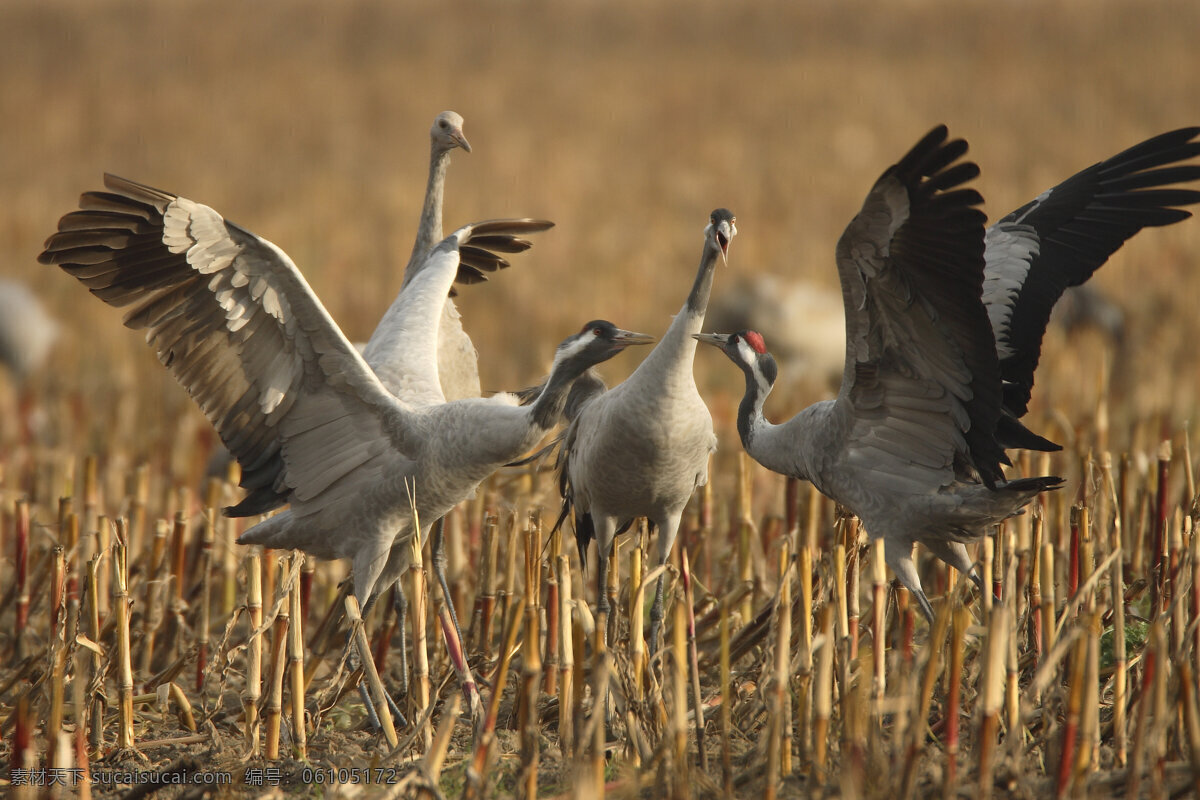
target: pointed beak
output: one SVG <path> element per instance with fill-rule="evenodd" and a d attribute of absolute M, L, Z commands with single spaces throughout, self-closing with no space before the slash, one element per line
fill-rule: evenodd
<path fill-rule="evenodd" d="M 727 265 L 727 259 L 728 249 L 732 239 L 736 232 L 729 222 L 722 220 L 718 225 L 715 236 L 721 250 L 723 262 Z"/>
<path fill-rule="evenodd" d="M 702 343 L 711 345 L 719 349 L 723 349 L 729 339 L 729 334 L 714 334 L 698 333 L 691 337 Z"/>
<path fill-rule="evenodd" d="M 618 329 L 615 334 L 613 340 L 615 344 L 621 347 L 652 344 L 656 341 L 655 337 L 641 333 Z"/>
<path fill-rule="evenodd" d="M 472 148 L 460 128 L 450 133 L 451 137 L 458 146 L 468 153 L 471 153 Z"/>

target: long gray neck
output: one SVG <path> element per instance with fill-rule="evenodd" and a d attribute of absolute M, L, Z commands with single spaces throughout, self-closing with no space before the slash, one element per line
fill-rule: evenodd
<path fill-rule="evenodd" d="M 450 159 L 448 150 L 440 149 L 435 142 L 431 146 L 430 165 L 423 207 L 412 252 L 406 269 L 404 285 L 407 285 L 413 271 L 423 262 L 433 246 L 442 240 L 442 214 L 445 180 Z"/>
<path fill-rule="evenodd" d="M 692 334 L 701 332 L 711 292 L 719 250 L 715 243 L 706 238 L 705 247 L 696 277 L 686 302 L 654 349 L 634 373 L 653 374 L 657 372 L 667 377 L 692 381 L 692 366 L 697 343 Z"/>
<path fill-rule="evenodd" d="M 810 429 L 808 422 L 815 407 L 810 407 L 786 423 L 777 425 L 767 420 L 763 413 L 763 407 L 772 387 L 759 380 L 751 370 L 744 368 L 746 380 L 746 390 L 739 406 L 737 428 L 744 448 L 749 455 L 766 468 L 785 475 L 807 480 L 812 480 L 805 457 L 804 444 Z"/>

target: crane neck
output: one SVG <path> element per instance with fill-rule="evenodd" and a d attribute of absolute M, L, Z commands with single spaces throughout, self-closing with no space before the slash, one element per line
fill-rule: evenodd
<path fill-rule="evenodd" d="M 413 248 L 406 271 L 406 276 L 426 258 L 433 246 L 442 240 L 442 215 L 445 181 L 450 159 L 448 150 L 439 148 L 436 142 L 431 145 L 430 164 L 423 206 Z"/>
<path fill-rule="evenodd" d="M 586 366 L 567 360 L 556 360 L 550 374 L 537 398 L 530 407 L 530 414 L 535 424 L 542 429 L 548 430 L 556 425 L 562 415 L 568 399 L 569 392 L 576 381 L 586 370 Z"/>
<path fill-rule="evenodd" d="M 745 392 L 739 405 L 737 421 L 737 427 L 744 449 L 753 456 L 752 448 L 761 433 L 772 425 L 764 417 L 763 408 L 767 397 L 773 386 L 749 368 L 743 367 L 745 378 Z"/>
<path fill-rule="evenodd" d="M 804 446 L 811 430 L 810 419 L 817 407 L 810 407 L 786 423 L 774 424 L 765 418 L 763 407 L 774 383 L 761 372 L 742 365 L 746 381 L 746 390 L 739 406 L 737 426 L 742 445 L 748 454 L 763 466 L 782 474 L 802 479 L 811 479 Z"/>
<path fill-rule="evenodd" d="M 706 238 L 705 247 L 695 279 L 684 305 L 654 349 L 634 373 L 658 371 L 664 374 L 678 372 L 677 377 L 692 381 L 692 368 L 697 342 L 691 335 L 702 331 L 713 283 L 715 270 L 720 251 L 716 243 Z"/>

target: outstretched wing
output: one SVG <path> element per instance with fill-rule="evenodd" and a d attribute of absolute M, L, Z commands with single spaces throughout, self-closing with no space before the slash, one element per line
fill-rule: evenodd
<path fill-rule="evenodd" d="M 522 235 L 546 230 L 554 224 L 546 221 L 521 218 L 484 221 L 465 226 L 455 231 L 432 249 L 417 269 L 408 272 L 402 289 L 377 326 L 364 350 L 364 358 L 390 392 L 408 405 L 423 406 L 445 402 L 438 371 L 438 343 L 447 295 L 455 281 L 462 282 L 464 274 L 474 274 L 471 283 L 486 280 L 482 270 L 495 270 L 509 265 L 497 252 L 520 252 L 532 246 Z"/>
<path fill-rule="evenodd" d="M 1053 307 L 1066 288 L 1084 283 L 1123 243 L 1145 227 L 1169 225 L 1192 216 L 1189 212 L 1176 207 L 1200 202 L 1200 191 L 1164 187 L 1200 179 L 1200 164 L 1177 163 L 1200 155 L 1200 127 L 1189 127 L 1156 136 L 1077 173 L 989 227 L 986 234 L 984 297 L 996 342 L 1004 384 L 1003 401 L 1006 416 L 999 433 L 1005 445 L 1029 447 L 1044 443 L 1039 449 L 1058 448 L 1024 429 L 1016 420 L 1026 413 L 1046 325 Z"/>
<path fill-rule="evenodd" d="M 229 513 L 249 516 L 287 503 L 320 505 L 353 492 L 365 472 L 383 470 L 385 458 L 403 440 L 404 413 L 340 331 L 291 260 L 275 245 L 223 219 L 215 210 L 187 199 L 111 175 L 105 175 L 107 191 L 82 194 L 79 210 L 63 216 L 38 261 L 60 266 L 106 303 L 119 307 L 134 305 L 124 319 L 129 328 L 144 329 L 160 360 L 193 397 L 242 467 L 242 484 L 250 494 Z"/>
<path fill-rule="evenodd" d="M 984 214 L 976 207 L 983 201 L 977 192 L 962 185 L 979 174 L 976 164 L 957 161 L 968 150 L 964 140 L 947 141 L 947 129 L 942 125 L 925 136 L 908 154 L 879 178 L 837 245 L 837 259 L 847 319 L 847 352 L 841 390 L 833 410 L 835 423 L 846 431 L 846 456 L 856 468 L 922 489 L 947 483 L 975 472 L 990 486 L 1002 478 L 1001 463 L 1008 463 L 993 434 L 1000 411 L 1000 380 L 995 348 L 982 301 Z"/>
<path fill-rule="evenodd" d="M 532 242 L 522 237 L 530 234 L 542 232 L 554 226 L 554 222 L 528 218 L 492 220 L 463 226 L 477 231 L 474 235 L 461 243 L 461 258 L 453 283 L 447 290 L 447 297 L 457 296 L 457 290 L 453 284 L 469 285 L 487 281 L 488 274 L 511 266 L 511 262 L 499 254 L 514 254 L 524 252 L 532 247 Z M 405 272 L 400 291 L 405 291 L 411 282 L 429 266 L 429 254 L 421 261 L 415 252 Z M 508 227 L 503 229 L 489 228 L 495 222 L 504 222 Z"/>

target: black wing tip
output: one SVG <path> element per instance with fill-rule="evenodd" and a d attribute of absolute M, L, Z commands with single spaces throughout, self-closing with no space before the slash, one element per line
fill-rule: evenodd
<path fill-rule="evenodd" d="M 1033 492 L 1038 493 L 1060 489 L 1065 485 L 1065 479 L 1059 476 L 1050 475 L 1016 479 L 1003 483 L 1001 487 L 1004 491 L 1023 492 Z"/>

